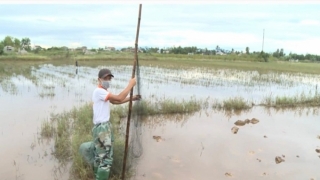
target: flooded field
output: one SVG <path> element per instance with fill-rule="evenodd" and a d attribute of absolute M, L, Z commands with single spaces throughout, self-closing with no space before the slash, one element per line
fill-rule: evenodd
<path fill-rule="evenodd" d="M 317 151 L 320 147 L 320 123 L 318 106 L 305 108 L 291 109 L 277 109 L 261 106 L 266 100 L 275 101 L 277 96 L 300 97 L 318 97 L 318 85 L 320 81 L 320 75 L 277 73 L 260 74 L 256 71 L 223 70 L 202 68 L 186 69 L 168 69 L 157 67 L 140 67 L 141 89 L 143 100 L 154 102 L 172 100 L 180 101 L 192 98 L 209 104 L 194 114 L 146 117 L 143 122 L 142 130 L 143 134 L 142 139 L 143 154 L 137 165 L 137 174 L 133 179 L 280 179 L 320 179 L 320 155 Z M 97 74 L 100 68 L 108 67 L 115 76 L 110 92 L 118 93 L 122 90 L 131 76 L 132 66 L 100 66 L 95 68 L 82 66 L 78 67 L 67 65 L 55 66 L 51 64 L 43 64 L 38 66 L 31 66 L 30 70 L 8 74 L 0 74 L 0 119 L 1 123 L 0 132 L 1 153 L 0 174 L 1 179 L 69 179 L 69 164 L 62 168 L 52 154 L 54 150 L 53 140 L 44 139 L 40 137 L 40 130 L 42 122 L 50 119 L 52 114 L 67 111 L 74 107 L 80 107 L 87 102 L 91 102 L 91 93 L 97 85 Z M 214 108 L 216 103 L 222 103 L 226 98 L 241 97 L 251 106 L 247 111 L 229 113 L 225 111 Z M 256 118 L 259 122 L 255 124 L 247 123 L 238 125 L 234 124 L 237 120 L 251 119 Z"/>
<path fill-rule="evenodd" d="M 147 179 L 186 179 L 190 180 L 203 179 L 267 179 L 272 180 L 279 179 L 320 179 L 319 169 L 320 161 L 319 153 L 314 150 L 320 147 L 320 141 L 317 137 L 320 125 L 319 116 L 310 114 L 306 115 L 307 110 L 303 112 L 301 116 L 291 111 L 287 112 L 281 112 L 271 111 L 271 114 L 262 108 L 255 108 L 252 112 L 246 113 L 228 118 L 226 118 L 224 113 L 218 112 L 200 112 L 196 113 L 190 117 L 185 116 L 176 120 L 169 120 L 160 124 L 156 123 L 150 118 L 143 129 L 143 147 L 144 152 L 137 167 L 137 174 L 135 178 L 140 180 Z M 237 126 L 239 128 L 236 134 L 231 129 L 237 125 L 233 124 L 239 120 L 251 119 L 256 118 L 260 121 L 256 124 L 249 123 L 243 126 Z M 279 156 L 285 161 L 277 164 L 275 158 Z"/>

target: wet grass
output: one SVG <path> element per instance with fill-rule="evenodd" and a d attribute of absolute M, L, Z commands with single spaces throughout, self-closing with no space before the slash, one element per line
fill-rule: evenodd
<path fill-rule="evenodd" d="M 284 107 L 290 108 L 301 107 L 311 107 L 320 106 L 320 94 L 317 93 L 317 92 L 314 94 L 310 94 L 310 92 L 307 96 L 305 93 L 298 94 L 294 96 L 276 96 L 273 98 L 270 94 L 270 96 L 265 98 L 261 104 L 269 107 L 277 107 L 275 108 Z"/>
<path fill-rule="evenodd" d="M 242 97 L 232 97 L 228 99 L 222 101 L 222 103 L 217 101 L 214 102 L 212 106 L 215 109 L 221 109 L 229 111 L 233 111 L 246 110 L 251 108 L 252 106 L 251 104 Z"/>
<path fill-rule="evenodd" d="M 313 94 L 309 93 L 307 96 L 304 92 L 301 93 L 296 95 L 290 96 L 276 96 L 274 97 L 271 95 L 264 98 L 261 103 L 257 104 L 254 104 L 254 103 L 244 99 L 243 97 L 232 97 L 221 102 L 217 101 L 218 100 L 213 101 L 212 106 L 212 108 L 217 110 L 234 111 L 245 111 L 250 109 L 256 106 L 263 106 L 267 108 L 288 108 L 286 109 L 295 108 L 317 107 L 320 107 L 320 94 L 317 93 Z"/>
<path fill-rule="evenodd" d="M 51 124 L 48 120 L 44 121 L 43 121 L 41 125 L 41 130 L 40 134 L 42 137 L 49 138 L 53 137 L 53 136 L 55 132 L 55 130 Z"/>
<path fill-rule="evenodd" d="M 149 116 L 163 114 L 178 114 L 178 113 L 182 114 L 189 113 L 197 111 L 199 111 L 205 103 L 206 102 L 199 100 L 194 99 L 196 98 L 192 98 L 189 100 L 185 100 L 179 101 L 171 99 L 160 101 L 156 103 L 152 103 L 148 101 L 143 101 L 133 107 L 133 111 L 137 111 L 140 115 L 145 116 Z"/>

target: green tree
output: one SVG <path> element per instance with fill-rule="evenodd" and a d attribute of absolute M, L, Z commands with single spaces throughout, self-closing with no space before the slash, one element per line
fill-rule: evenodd
<path fill-rule="evenodd" d="M 282 48 L 279 53 L 280 58 L 281 57 L 285 56 L 284 51 Z"/>
<path fill-rule="evenodd" d="M 280 57 L 280 52 L 278 48 L 273 54 L 273 57 L 278 57 L 276 58 Z"/>
<path fill-rule="evenodd" d="M 14 38 L 10 36 L 6 36 L 4 40 L 3 39 L 4 46 L 10 46 L 14 47 Z"/>
<path fill-rule="evenodd" d="M 220 48 L 217 44 L 216 49 L 217 52 L 220 51 Z"/>
<path fill-rule="evenodd" d="M 262 51 L 261 51 L 258 57 L 261 58 L 266 62 L 268 62 L 269 56 L 269 54 Z"/>
<path fill-rule="evenodd" d="M 23 38 L 21 41 L 21 47 L 25 49 L 30 51 L 31 49 L 31 45 L 30 47 L 31 43 L 31 40 L 28 38 Z"/>
<path fill-rule="evenodd" d="M 3 53 L 4 46 L 4 42 L 2 40 L 0 43 L 0 55 L 4 54 Z"/>
<path fill-rule="evenodd" d="M 20 47 L 21 42 L 20 41 L 19 39 L 15 38 L 14 41 L 14 45 L 15 49 L 19 49 Z"/>
<path fill-rule="evenodd" d="M 249 47 L 246 47 L 246 54 L 247 54 L 251 53 L 249 51 Z"/>

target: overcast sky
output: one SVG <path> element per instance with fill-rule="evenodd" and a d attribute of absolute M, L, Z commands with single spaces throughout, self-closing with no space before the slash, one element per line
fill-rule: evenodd
<path fill-rule="evenodd" d="M 138 46 L 143 47 L 157 47 L 162 48 L 176 46 L 195 46 L 202 48 L 214 49 L 218 44 L 222 49 L 244 51 L 247 46 L 253 51 L 262 51 L 263 28 L 265 29 L 264 48 L 265 52 L 273 52 L 278 48 L 283 48 L 285 52 L 320 54 L 320 3 L 276 3 L 276 2 L 260 4 L 243 1 L 237 4 L 233 2 L 227 3 L 215 2 L 207 3 L 203 2 L 195 3 L 183 3 L 172 1 L 176 3 L 142 3 L 142 12 L 139 41 Z M 138 18 L 139 2 L 129 4 L 124 2 L 119 3 L 67 4 L 39 4 L 35 3 L 29 4 L 0 4 L 0 5 L 0 40 L 9 35 L 17 38 L 30 37 L 32 45 L 39 45 L 43 47 L 60 46 L 76 47 L 85 46 L 92 48 L 111 46 L 118 48 L 130 46 L 134 46 Z"/>

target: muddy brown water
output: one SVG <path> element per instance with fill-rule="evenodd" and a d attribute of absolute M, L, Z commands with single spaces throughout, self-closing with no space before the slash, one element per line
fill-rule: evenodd
<path fill-rule="evenodd" d="M 266 111 L 260 106 L 240 115 L 226 116 L 224 112 L 215 112 L 210 108 L 206 111 L 200 111 L 191 116 L 183 116 L 178 118 L 174 116 L 169 116 L 157 123 L 151 118 L 142 125 L 143 156 L 138 160 L 136 179 L 273 179 L 320 179 L 319 169 L 320 165 L 319 153 L 314 152 L 316 148 L 320 148 L 320 142 L 317 136 L 320 132 L 319 110 L 286 111 L 280 112 L 272 110 Z M 37 69 L 33 69 L 32 74 L 37 80 L 21 75 L 16 75 L 1 81 L 0 96 L 0 141 L 1 145 L 0 162 L 0 179 L 6 180 L 17 179 L 69 179 L 69 168 L 62 168 L 52 154 L 53 148 L 53 141 L 38 138 L 42 122 L 50 118 L 50 114 L 62 112 L 90 101 L 92 91 L 96 86 L 96 76 L 99 68 L 80 67 L 77 75 L 74 66 L 55 66 L 46 64 Z M 192 96 L 202 99 L 209 97 L 222 99 L 239 95 L 252 99 L 261 99 L 271 93 L 280 94 L 293 94 L 302 90 L 308 91 L 313 90 L 315 84 L 320 82 L 319 77 L 301 75 L 294 78 L 290 75 L 282 75 L 283 81 L 290 79 L 290 83 L 278 84 L 267 81 L 252 85 L 253 77 L 261 77 L 254 72 L 248 73 L 213 71 L 202 72 L 198 68 L 191 72 L 182 70 L 170 71 L 159 68 L 145 68 L 142 72 L 142 96 L 148 98 L 161 99 L 166 98 L 187 99 Z M 121 66 L 112 68 L 116 77 L 112 92 L 119 92 L 125 85 L 131 74 L 131 67 Z M 254 118 L 259 119 L 259 123 L 240 126 L 237 134 L 232 134 L 231 129 L 236 121 Z M 276 164 L 275 157 L 285 155 L 284 162 Z"/>
<path fill-rule="evenodd" d="M 180 121 L 169 121 L 160 125 L 154 124 L 151 117 L 149 120 L 149 125 L 143 128 L 143 154 L 137 166 L 137 174 L 135 178 L 140 180 L 147 179 L 186 179 L 190 180 L 197 179 L 268 179 L 272 180 L 277 179 L 320 179 L 319 169 L 320 165 L 320 160 L 315 150 L 320 144 L 317 134 L 319 134 L 320 121 L 318 115 L 311 115 L 307 116 L 305 113 L 301 116 L 291 111 L 280 113 L 272 112 L 272 116 L 262 108 L 256 108 L 249 113 L 243 113 L 240 115 L 227 118 L 223 112 L 199 112 Z M 233 134 L 231 130 L 236 120 L 257 117 L 261 121 L 256 124 L 249 124 L 239 127 L 238 134 Z M 275 161 L 276 156 L 284 156 L 285 162 L 277 164 Z M 158 141 L 153 138 L 153 136 L 160 136 L 162 140 Z"/>

